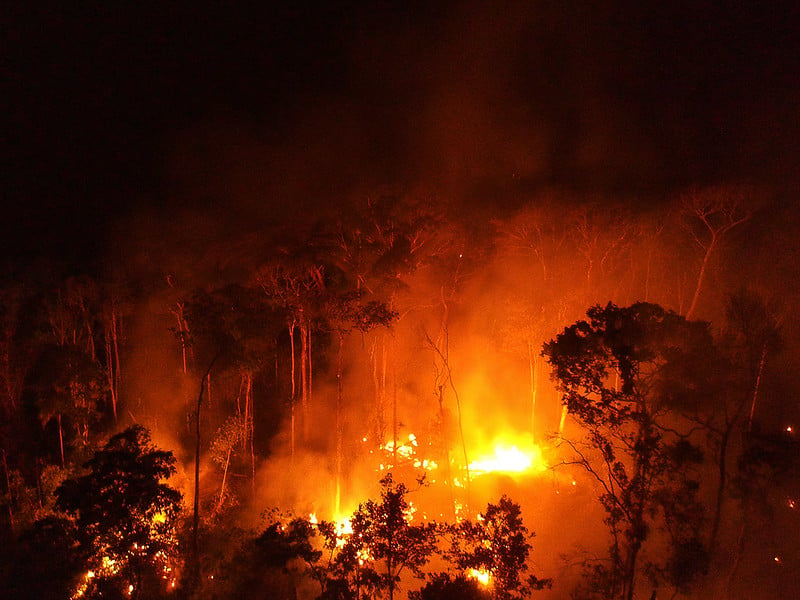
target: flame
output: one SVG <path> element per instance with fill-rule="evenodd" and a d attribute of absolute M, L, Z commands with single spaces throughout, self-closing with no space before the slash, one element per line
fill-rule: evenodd
<path fill-rule="evenodd" d="M 475 569 L 470 569 L 466 572 L 468 577 L 474 579 L 484 586 L 488 586 L 490 582 L 490 573 L 487 571 Z"/>
<path fill-rule="evenodd" d="M 489 473 L 511 473 L 540 472 L 545 470 L 547 466 L 542 457 L 541 449 L 533 443 L 524 451 L 520 449 L 518 445 L 507 445 L 499 442 L 495 447 L 492 455 L 484 456 L 470 463 L 469 468 L 471 476 Z"/>
<path fill-rule="evenodd" d="M 348 517 L 340 517 L 335 520 L 336 526 L 336 531 L 339 536 L 349 535 L 353 535 L 353 530 L 350 518 Z"/>

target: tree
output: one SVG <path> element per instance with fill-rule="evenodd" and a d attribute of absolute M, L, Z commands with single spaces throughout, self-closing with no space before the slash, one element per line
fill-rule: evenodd
<path fill-rule="evenodd" d="M 454 599 L 465 600 L 491 600 L 492 596 L 488 590 L 481 587 L 480 583 L 474 578 L 470 578 L 463 574 L 459 574 L 454 576 L 447 573 L 436 573 L 420 590 L 409 592 L 409 600 L 450 600 Z"/>
<path fill-rule="evenodd" d="M 569 412 L 585 429 L 586 440 L 568 441 L 576 456 L 568 463 L 582 466 L 601 488 L 600 501 L 607 514 L 605 521 L 611 535 L 609 564 L 595 569 L 594 574 L 607 597 L 630 600 L 634 597 L 638 576 L 645 570 L 657 580 L 670 582 L 666 566 L 655 556 L 640 562 L 640 555 L 656 524 L 660 524 L 669 539 L 671 549 L 677 552 L 695 543 L 703 513 L 695 498 L 699 483 L 691 478 L 691 466 L 700 462 L 702 455 L 687 434 L 676 429 L 676 416 L 668 410 L 672 383 L 670 376 L 678 363 L 701 365 L 713 342 L 707 323 L 688 321 L 683 317 L 653 304 L 639 303 L 622 309 L 610 303 L 605 307 L 595 306 L 587 311 L 588 320 L 577 321 L 544 346 L 543 353 L 553 368 L 553 374 Z M 696 576 L 703 570 L 704 561 L 693 562 Z M 694 383 L 701 389 L 701 382 L 684 382 L 687 390 Z M 693 370 L 697 378 L 704 375 L 698 370 Z"/>
<path fill-rule="evenodd" d="M 76 540 L 79 533 L 73 520 L 52 516 L 48 516 L 37 521 L 12 544 L 10 553 L 3 552 L 7 571 L 0 582 L 0 596 L 7 598 L 38 600 L 58 600 L 72 597 L 72 593 L 81 586 L 86 574 L 85 568 L 89 558 L 84 549 Z"/>
<path fill-rule="evenodd" d="M 304 262 L 298 261 L 287 267 L 288 258 L 262 267 L 256 275 L 256 281 L 272 304 L 285 313 L 289 333 L 291 357 L 291 394 L 290 398 L 291 416 L 291 450 L 294 457 L 296 432 L 295 408 L 296 400 L 296 360 L 294 344 L 295 335 L 299 330 L 300 342 L 300 382 L 303 441 L 308 441 L 310 435 L 311 417 L 311 392 L 312 384 L 311 337 L 313 321 L 326 288 L 325 271 L 322 265 L 312 259 Z"/>
<path fill-rule="evenodd" d="M 752 217 L 752 211 L 748 205 L 746 192 L 743 188 L 734 186 L 719 186 L 701 189 L 693 189 L 686 193 L 682 199 L 683 212 L 687 219 L 687 228 L 694 240 L 702 250 L 703 254 L 691 303 L 685 317 L 690 318 L 694 313 L 711 257 L 715 252 L 726 234 Z"/>
<path fill-rule="evenodd" d="M 327 294 L 326 311 L 326 316 L 331 328 L 336 332 L 338 339 L 337 370 L 336 431 L 336 486 L 334 506 L 334 510 L 338 514 L 340 507 L 343 451 L 343 443 L 344 425 L 342 416 L 343 408 L 343 354 L 345 337 L 354 329 L 363 334 L 379 326 L 388 328 L 397 317 L 396 313 L 385 304 L 376 300 L 362 303 L 358 292 L 337 294 L 331 293 Z"/>
<path fill-rule="evenodd" d="M 526 576 L 531 545 L 530 540 L 533 536 L 523 523 L 520 505 L 503 495 L 497 504 L 489 503 L 484 513 L 479 515 L 477 521 L 464 520 L 451 527 L 452 541 L 448 556 L 464 575 L 486 574 L 491 597 L 495 600 L 508 600 L 525 598 L 533 591 L 551 585 L 551 580 L 539 579 L 532 574 Z"/>
<path fill-rule="evenodd" d="M 256 537 L 248 539 L 235 554 L 223 570 L 225 574 L 218 577 L 219 581 L 215 582 L 220 598 L 297 598 L 299 589 L 306 585 L 316 587 L 321 570 L 317 564 L 323 553 L 316 547 L 317 529 L 308 519 L 277 514 L 276 510 L 270 510 L 268 525 Z"/>
<path fill-rule="evenodd" d="M 793 595 L 797 585 L 796 570 L 791 575 L 787 573 L 790 593 L 780 593 L 780 586 L 778 581 L 767 584 L 756 577 L 740 574 L 746 567 L 747 561 L 743 560 L 749 549 L 759 554 L 769 550 L 768 561 L 781 565 L 785 557 L 798 556 L 797 528 L 799 519 L 796 508 L 800 482 L 800 443 L 796 438 L 794 431 L 770 431 L 746 432 L 744 439 L 744 448 L 737 462 L 737 467 L 732 480 L 733 495 L 739 502 L 742 516 L 735 547 L 731 554 L 731 563 L 724 583 L 723 598 L 731 598 L 734 587 L 739 587 L 739 595 L 743 583 L 748 580 L 759 580 L 759 589 L 765 589 L 767 585 L 778 592 L 777 597 L 787 597 Z"/>
<path fill-rule="evenodd" d="M 42 352 L 37 362 L 34 386 L 37 390 L 39 397 L 39 414 L 43 426 L 53 420 L 57 423 L 62 468 L 65 462 L 63 419 L 68 418 L 74 426 L 85 447 L 89 445 L 89 426 L 99 418 L 99 406 L 106 394 L 106 381 L 101 368 L 85 351 L 74 345 L 68 344 L 63 346 L 49 345 Z"/>
<path fill-rule="evenodd" d="M 176 531 L 177 520 L 181 509 L 182 494 L 162 481 L 175 473 L 175 459 L 171 452 L 155 448 L 146 429 L 137 424 L 112 437 L 84 466 L 89 471 L 85 475 L 64 481 L 56 491 L 56 508 L 67 515 L 75 522 L 78 547 L 86 558 L 87 571 L 81 586 L 87 596 L 110 584 L 134 598 L 156 597 L 158 588 L 175 583 L 172 571 L 178 547 Z"/>
<path fill-rule="evenodd" d="M 394 482 L 390 472 L 381 481 L 381 502 L 369 500 L 358 507 L 351 520 L 352 531 L 332 563 L 329 576 L 324 585 L 323 598 L 336 598 L 345 597 L 355 589 L 355 598 L 360 598 L 362 591 L 367 590 L 377 593 L 387 590 L 389 599 L 393 599 L 403 570 L 408 570 L 416 577 L 422 577 L 422 567 L 428 562 L 436 543 L 436 527 L 433 523 L 411 524 L 409 514 L 409 504 L 405 497 L 408 491 L 404 484 Z M 329 539 L 333 530 L 328 528 Z"/>

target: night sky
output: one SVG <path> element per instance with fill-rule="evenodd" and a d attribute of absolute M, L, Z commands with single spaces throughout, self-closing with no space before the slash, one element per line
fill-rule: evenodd
<path fill-rule="evenodd" d="M 384 185 L 420 186 L 476 204 L 514 205 L 539 188 L 557 185 L 591 193 L 659 198 L 694 183 L 744 182 L 790 189 L 800 181 L 800 11 L 796 2 L 616 1 L 584 2 L 345 2 L 321 8 L 294 2 L 260 2 L 258 10 L 221 3 L 148 2 L 58 3 L 9 1 L 2 10 L 3 211 L 0 249 L 8 260 L 52 252 L 82 260 L 103 250 L 107 228 L 144 209 L 168 211 L 188 207 L 233 207 L 246 213 L 257 207 L 278 219 L 287 208 L 310 208 Z"/>

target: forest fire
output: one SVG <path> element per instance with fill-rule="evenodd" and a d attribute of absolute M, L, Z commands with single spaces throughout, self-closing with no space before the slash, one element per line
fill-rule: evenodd
<path fill-rule="evenodd" d="M 756 569 L 755 527 L 739 537 L 748 510 L 790 521 L 797 518 L 793 455 L 797 414 L 771 413 L 780 388 L 778 320 L 762 297 L 748 291 L 733 293 L 719 312 L 722 331 L 651 302 L 597 303 L 604 296 L 685 298 L 687 274 L 673 280 L 666 246 L 647 270 L 635 257 L 657 252 L 607 215 L 580 206 L 573 221 L 525 210 L 496 225 L 482 258 L 474 263 L 450 224 L 432 233 L 423 218 L 385 218 L 369 203 L 352 226 L 337 222 L 328 237 L 299 245 L 318 252 L 309 265 L 290 263 L 283 253 L 246 280 L 177 289 L 171 276 L 145 308 L 121 313 L 122 301 L 79 281 L 44 301 L 40 318 L 53 338 L 31 365 L 25 401 L 39 409 L 54 461 L 27 488 L 10 452 L 0 455 L 0 475 L 6 475 L 6 523 L 28 527 L 62 554 L 76 542 L 83 551 L 62 587 L 74 598 L 100 597 L 104 585 L 132 598 L 161 597 L 194 589 L 200 597 L 235 598 L 254 588 L 310 600 L 335 591 L 375 598 L 437 590 L 525 595 L 546 587 L 551 573 L 568 573 L 542 596 L 564 599 L 581 586 L 594 586 L 614 600 L 650 594 L 653 573 L 674 590 L 733 582 L 733 569 Z M 377 230 L 403 236 L 413 271 L 398 269 L 387 281 L 385 269 L 399 242 L 364 241 L 357 232 Z M 716 543 L 739 561 L 714 567 L 726 576 L 712 583 L 703 570 Z M 794 572 L 792 540 L 787 535 L 769 549 L 787 575 Z M 27 505 L 47 505 L 44 490 L 52 496 L 50 521 L 25 513 Z M 130 348 L 113 349 L 118 324 L 129 321 Z M 666 578 L 671 564 L 698 565 L 681 580 Z M 563 567 L 558 557 L 579 544 L 587 550 L 570 550 L 580 567 Z M 529 244 L 547 244 L 543 231 L 559 231 L 547 253 Z M 775 488 L 770 498 L 754 498 L 748 489 Z M 725 377 L 698 367 L 726 364 Z M 127 380 L 117 380 L 126 359 L 131 364 Z M 142 423 L 124 427 L 125 412 Z M 39 332 L 28 341 L 32 349 L 45 334 Z M 424 257 L 408 248 L 431 248 Z M 698 274 L 694 289 L 707 290 Z"/>

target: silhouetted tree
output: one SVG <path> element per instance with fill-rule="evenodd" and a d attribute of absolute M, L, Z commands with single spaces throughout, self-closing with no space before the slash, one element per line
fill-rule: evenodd
<path fill-rule="evenodd" d="M 93 591 L 110 583 L 126 593 L 132 585 L 130 596 L 136 598 L 155 598 L 159 589 L 174 581 L 173 568 L 178 546 L 176 528 L 181 505 L 181 493 L 162 482 L 175 472 L 175 459 L 171 452 L 160 450 L 152 445 L 148 431 L 140 426 L 133 426 L 114 436 L 84 465 L 88 472 L 80 477 L 66 480 L 56 491 L 56 508 L 75 520 L 75 533 L 80 555 L 85 557 L 86 573 L 81 584 L 85 597 L 92 597 Z"/>
<path fill-rule="evenodd" d="M 422 567 L 427 564 L 436 544 L 436 526 L 431 523 L 411 524 L 409 514 L 409 505 L 406 499 L 407 487 L 401 483 L 395 483 L 390 473 L 381 480 L 382 489 L 380 502 L 369 500 L 360 505 L 351 518 L 352 534 L 346 536 L 345 542 L 334 559 L 324 586 L 323 598 L 327 599 L 348 597 L 361 598 L 362 592 L 377 593 L 386 591 L 391 600 L 400 580 L 400 575 L 405 569 L 418 578 L 423 577 Z M 342 595 L 343 590 L 356 591 L 354 596 Z M 328 538 L 332 534 L 329 527 Z"/>
<path fill-rule="evenodd" d="M 695 310 L 710 262 L 711 258 L 717 250 L 723 239 L 730 231 L 750 219 L 753 212 L 751 207 L 752 199 L 745 188 L 728 185 L 703 188 L 694 188 L 685 193 L 682 199 L 683 214 L 686 218 L 688 231 L 703 253 L 691 302 L 686 312 L 686 317 L 690 319 Z"/>
<path fill-rule="evenodd" d="M 90 426 L 100 418 L 100 405 L 104 399 L 107 391 L 106 382 L 102 369 L 83 349 L 71 344 L 61 345 L 50 345 L 42 351 L 36 365 L 36 376 L 32 384 L 38 396 L 39 414 L 42 424 L 46 425 L 52 420 L 56 420 L 59 439 L 61 463 L 65 466 L 64 432 L 63 421 L 67 417 L 84 445 L 88 447 Z"/>
<path fill-rule="evenodd" d="M 550 363 L 569 412 L 584 428 L 586 440 L 568 441 L 576 456 L 570 463 L 582 466 L 601 487 L 600 501 L 607 514 L 606 520 L 611 536 L 610 567 L 599 566 L 595 574 L 605 588 L 602 592 L 609 597 L 630 600 L 634 597 L 638 577 L 641 572 L 658 573 L 662 569 L 657 556 L 650 557 L 650 564 L 640 565 L 640 553 L 650 536 L 658 514 L 663 514 L 673 550 L 697 537 L 702 513 L 695 499 L 699 483 L 691 478 L 691 467 L 702 459 L 699 449 L 669 420 L 670 378 L 675 363 L 701 363 L 705 352 L 714 347 L 707 323 L 689 321 L 656 305 L 641 303 L 621 308 L 610 303 L 605 307 L 595 306 L 587 311 L 588 319 L 576 322 L 544 346 L 544 354 Z"/>
<path fill-rule="evenodd" d="M 551 580 L 538 578 L 532 574 L 527 574 L 532 534 L 523 523 L 521 507 L 505 495 L 495 504 L 489 503 L 485 511 L 477 517 L 476 521 L 464 520 L 450 527 L 451 546 L 446 554 L 464 575 L 482 573 L 488 576 L 488 585 L 491 597 L 497 600 L 510 600 L 528 597 L 531 592 L 550 585 Z"/>
<path fill-rule="evenodd" d="M 452 575 L 447 573 L 437 573 L 429 578 L 426 584 L 419 590 L 412 591 L 408 594 L 410 600 L 489 600 L 493 597 L 489 590 L 485 588 L 474 578 L 470 578 L 463 574 Z"/>

